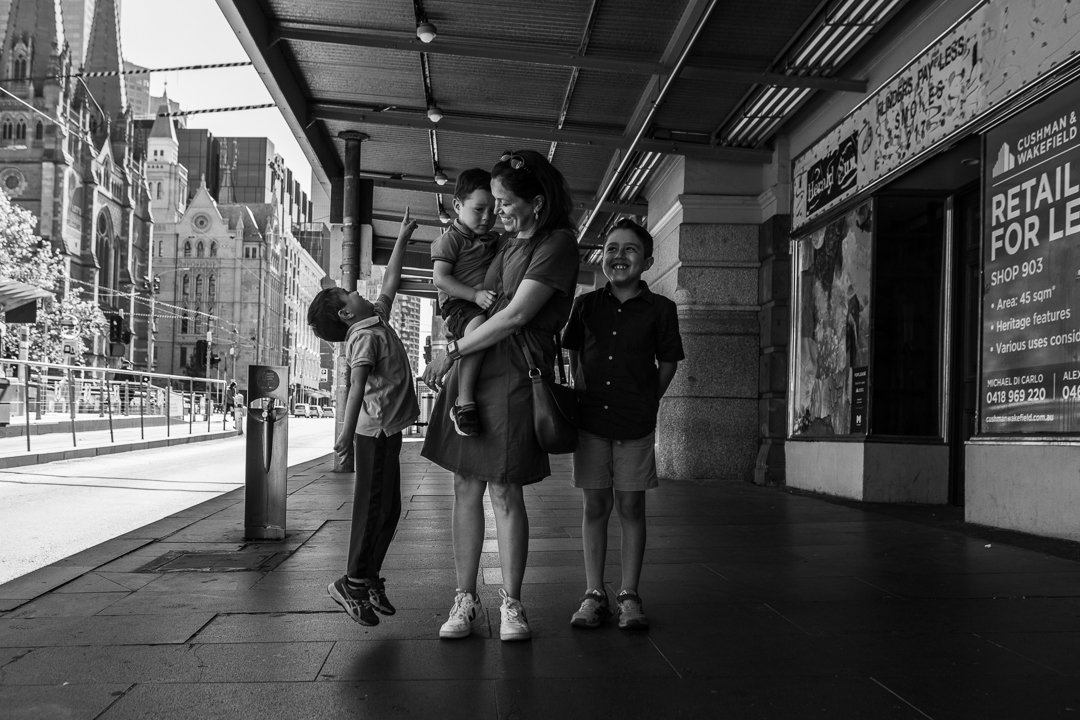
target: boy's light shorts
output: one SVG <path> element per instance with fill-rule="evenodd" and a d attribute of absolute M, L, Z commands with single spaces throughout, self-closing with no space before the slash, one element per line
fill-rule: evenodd
<path fill-rule="evenodd" d="M 583 489 L 601 489 L 612 488 L 618 491 L 644 491 L 658 486 L 654 449 L 655 433 L 651 432 L 645 437 L 626 440 L 618 440 L 601 437 L 579 429 L 579 443 L 573 457 L 574 473 L 574 486 Z"/>

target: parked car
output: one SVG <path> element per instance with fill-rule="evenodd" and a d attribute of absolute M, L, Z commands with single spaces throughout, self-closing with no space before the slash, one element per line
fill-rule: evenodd
<path fill-rule="evenodd" d="M 292 416 L 295 417 L 311 417 L 309 405 L 305 403 L 297 403 L 293 405 Z"/>
<path fill-rule="evenodd" d="M 318 407 L 319 413 L 319 417 L 334 417 L 335 415 L 334 407 L 330 405 L 324 405 Z"/>

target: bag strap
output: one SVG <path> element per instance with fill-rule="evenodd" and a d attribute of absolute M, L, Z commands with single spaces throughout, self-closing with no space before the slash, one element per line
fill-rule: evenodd
<path fill-rule="evenodd" d="M 524 356 L 529 369 L 528 372 L 530 378 L 540 377 L 541 372 L 534 360 L 521 331 L 517 331 L 514 336 Z M 557 333 L 553 335 L 555 341 L 556 353 L 559 375 L 559 384 L 566 385 L 566 372 L 561 343 L 560 339 Z"/>

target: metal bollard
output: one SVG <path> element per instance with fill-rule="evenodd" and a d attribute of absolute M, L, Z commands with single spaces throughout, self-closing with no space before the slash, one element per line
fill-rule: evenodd
<path fill-rule="evenodd" d="M 287 392 L 289 383 L 287 366 L 262 366 L 254 365 L 249 367 L 248 391 L 248 423 L 246 437 L 245 539 L 282 540 L 286 532 L 286 497 L 288 434 L 288 421 Z"/>

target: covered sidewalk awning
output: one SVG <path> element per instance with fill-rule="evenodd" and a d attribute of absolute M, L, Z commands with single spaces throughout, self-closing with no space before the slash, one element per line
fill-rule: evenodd
<path fill-rule="evenodd" d="M 331 222 L 339 222 L 347 139 L 361 137 L 358 178 L 373 184 L 370 209 L 374 263 L 385 262 L 406 206 L 421 225 L 414 239 L 433 240 L 451 216 L 455 176 L 471 167 L 490 168 L 505 150 L 532 149 L 548 157 L 565 175 L 573 195 L 583 261 L 608 225 L 624 215 L 642 219 L 649 209 L 642 193 L 666 155 L 760 167 L 787 159 L 774 157 L 773 141 L 819 91 L 841 91 L 864 97 L 866 80 L 844 76 L 852 57 L 881 33 L 905 3 L 901 0 L 775 0 L 768 2 L 701 0 L 559 0 L 540 3 L 486 2 L 449 3 L 432 0 L 216 0 L 306 153 L 316 178 L 331 197 Z M 427 254 L 420 250 L 406 259 L 407 292 L 420 292 L 431 272 Z"/>
<path fill-rule="evenodd" d="M 18 308 L 42 298 L 54 298 L 53 293 L 37 286 L 6 278 L 0 277 L 0 314 Z"/>

